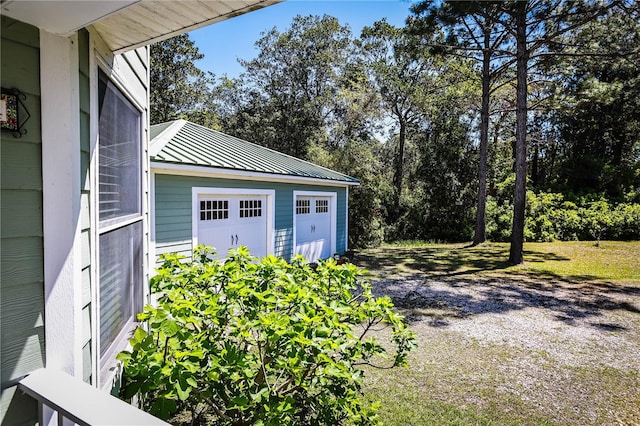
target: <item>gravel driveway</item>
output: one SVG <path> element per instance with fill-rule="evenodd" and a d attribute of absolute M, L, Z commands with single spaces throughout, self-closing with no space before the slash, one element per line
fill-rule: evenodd
<path fill-rule="evenodd" d="M 476 278 L 472 276 L 455 276 L 440 278 L 410 277 L 372 281 L 376 295 L 389 295 L 419 336 L 419 347 L 411 368 L 420 369 L 437 363 L 436 374 L 442 368 L 460 368 L 458 373 L 460 382 L 476 383 L 480 381 L 508 399 L 515 397 L 530 407 L 533 412 L 560 424 L 640 424 L 640 288 L 634 285 L 530 279 L 526 277 Z M 453 403 L 481 404 L 472 394 L 450 396 Z M 473 359 L 496 357 L 496 348 L 501 348 L 500 354 L 490 365 L 489 370 L 472 367 L 488 361 Z M 432 349 L 442 339 L 450 341 L 444 354 Z"/>

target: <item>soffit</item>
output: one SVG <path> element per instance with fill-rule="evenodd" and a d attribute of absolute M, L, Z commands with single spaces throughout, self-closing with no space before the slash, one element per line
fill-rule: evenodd
<path fill-rule="evenodd" d="M 1 4 L 2 14 L 32 25 L 57 35 L 69 35 L 81 28 L 91 25 L 96 29 L 112 52 L 120 53 L 224 20 L 280 2 L 281 0 L 185 0 L 172 1 L 156 0 L 66 1 L 3 0 Z"/>

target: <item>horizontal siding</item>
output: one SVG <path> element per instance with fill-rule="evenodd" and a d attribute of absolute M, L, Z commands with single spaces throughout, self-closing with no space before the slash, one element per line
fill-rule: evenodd
<path fill-rule="evenodd" d="M 43 248 L 42 237 L 16 238 L 6 238 L 2 236 L 2 249 L 0 261 L 2 283 L 9 283 L 16 284 L 20 283 L 43 282 L 44 272 L 43 274 L 42 258 Z M 8 220 L 3 216 L 2 219 L 4 225 Z"/>
<path fill-rule="evenodd" d="M 12 368 L 3 369 L 1 375 L 2 382 L 7 386 L 15 386 L 19 380 L 29 373 L 44 366 L 45 354 L 45 348 L 42 343 L 44 340 L 44 327 L 31 327 L 28 333 L 21 332 L 11 333 L 9 332 L 5 334 L 3 329 L 2 339 L 3 341 L 0 352 L 3 365 L 11 366 Z"/>
<path fill-rule="evenodd" d="M 133 52 L 128 52 L 121 55 L 117 55 L 113 57 L 113 69 L 115 73 L 121 81 L 125 82 L 128 94 L 130 94 L 140 106 L 146 107 L 148 91 L 147 90 L 146 73 L 142 78 L 136 74 L 135 70 L 130 65 L 129 61 L 134 62 L 140 62 L 140 57 Z"/>
<path fill-rule="evenodd" d="M 28 121 L 23 121 L 25 117 L 21 109 L 21 117 L 26 133 L 20 138 L 14 138 L 10 132 L 2 132 L 0 136 L 0 196 L 2 200 L 0 211 L 0 326 L 1 340 L 0 357 L 1 383 L 0 424 L 5 425 L 35 424 L 37 417 L 36 402 L 16 391 L 15 383 L 30 372 L 45 365 L 44 321 L 42 171 L 40 77 L 39 29 L 1 15 L 0 83 L 3 88 L 16 88 L 23 92 L 26 98 L 21 100 L 31 115 Z"/>
<path fill-rule="evenodd" d="M 143 85 L 147 86 L 147 70 L 146 65 L 143 58 L 146 57 L 146 48 L 139 48 L 134 50 L 126 52 L 121 55 L 128 64 L 131 69 L 135 74 L 138 79 Z"/>
<path fill-rule="evenodd" d="M 37 420 L 37 401 L 33 398 L 17 390 L 17 386 L 2 390 L 0 397 L 0 411 L 3 415 L 0 419 L 4 419 L 1 425 L 20 426 L 33 426 Z"/>
<path fill-rule="evenodd" d="M 41 161 L 42 150 L 40 144 L 32 143 L 25 143 L 21 140 L 13 143 L 7 139 L 7 143 L 2 145 L 2 160 L 1 181 L 3 187 L 22 190 L 33 190 L 40 191 L 42 186 Z M 25 158 L 30 160 L 25 162 Z"/>
<path fill-rule="evenodd" d="M 191 210 L 192 194 L 192 187 L 214 187 L 271 190 L 275 190 L 274 247 L 274 254 L 285 259 L 291 258 L 293 251 L 293 192 L 297 190 L 310 191 L 337 192 L 337 238 L 336 247 L 339 252 L 343 252 L 345 245 L 346 204 L 345 199 L 346 192 L 344 188 L 294 184 L 225 179 L 215 179 L 157 174 L 155 178 L 155 220 L 156 254 L 176 252 L 189 256 L 192 249 L 190 244 L 192 237 L 192 214 Z"/>
<path fill-rule="evenodd" d="M 82 358 L 83 380 L 89 384 L 92 380 L 92 368 L 91 347 L 92 326 L 91 315 L 92 308 L 91 301 L 91 273 L 92 269 L 91 260 L 93 248 L 91 240 L 91 178 L 91 165 L 90 161 L 91 143 L 91 97 L 90 74 L 90 52 L 89 33 L 85 29 L 78 31 L 79 94 L 80 162 L 80 180 L 81 184 L 80 201 L 81 208 L 80 212 L 81 232 L 80 236 L 82 251 L 81 277 L 82 291 L 81 313 L 83 333 L 82 339 L 83 349 Z"/>
<path fill-rule="evenodd" d="M 337 238 L 336 245 L 336 251 L 339 253 L 344 253 L 346 250 L 346 236 L 347 232 L 346 213 L 347 206 L 346 191 L 344 188 L 340 188 L 337 192 L 337 215 L 336 224 L 337 228 L 336 237 Z"/>
<path fill-rule="evenodd" d="M 3 180 L 2 183 L 3 188 L 0 192 L 0 196 L 2 200 L 0 207 L 0 212 L 3 223 L 2 231 L 3 247 L 4 250 L 4 239 L 20 237 L 41 237 L 43 232 L 42 217 L 42 191 L 31 189 L 26 190 L 14 189 L 5 189 L 8 183 Z M 4 165 L 4 155 L 2 158 Z"/>
<path fill-rule="evenodd" d="M 192 248 L 192 243 L 190 238 L 188 241 L 181 241 L 170 243 L 166 243 L 158 245 L 156 249 L 156 255 L 157 257 L 163 254 L 167 254 L 174 253 L 189 257 L 191 256 Z M 160 263 L 156 257 L 156 264 Z"/>

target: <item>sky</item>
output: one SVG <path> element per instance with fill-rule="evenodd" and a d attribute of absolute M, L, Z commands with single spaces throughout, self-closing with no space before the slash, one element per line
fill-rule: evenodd
<path fill-rule="evenodd" d="M 253 59 L 258 53 L 253 44 L 260 39 L 262 33 L 275 27 L 281 32 L 286 31 L 296 15 L 330 15 L 336 17 L 341 24 L 349 26 L 354 36 L 359 36 L 362 28 L 384 18 L 391 24 L 397 26 L 404 26 L 406 19 L 410 14 L 411 0 L 289 0 L 193 31 L 189 35 L 205 58 L 195 63 L 202 71 L 210 71 L 219 77 L 226 75 L 231 78 L 240 74 L 244 70 L 237 60 L 239 58 L 247 60 Z"/>

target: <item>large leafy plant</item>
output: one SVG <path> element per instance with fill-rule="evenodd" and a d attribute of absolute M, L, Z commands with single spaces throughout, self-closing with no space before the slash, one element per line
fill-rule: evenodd
<path fill-rule="evenodd" d="M 290 263 L 272 256 L 257 260 L 243 246 L 231 252 L 226 260 L 216 260 L 209 248 L 197 247 L 191 261 L 175 254 L 162 256 L 163 264 L 151 282 L 152 290 L 159 295 L 157 306 L 146 306 L 139 318 L 145 326 L 138 328 L 130 342 L 133 350 L 120 353 L 118 357 L 124 364 L 123 398 L 137 397 L 143 408 L 164 419 L 180 422 L 228 425 L 309 425 L 376 424 L 376 404 L 364 401 L 360 391 L 363 378 L 362 365 L 383 364 L 387 367 L 403 365 L 415 339 L 387 297 L 374 298 L 369 284 L 359 281 L 360 271 L 353 265 L 338 265 L 332 260 L 322 262 L 313 270 L 300 256 Z M 368 334 L 384 325 L 390 326 L 392 343 L 384 347 Z"/>

